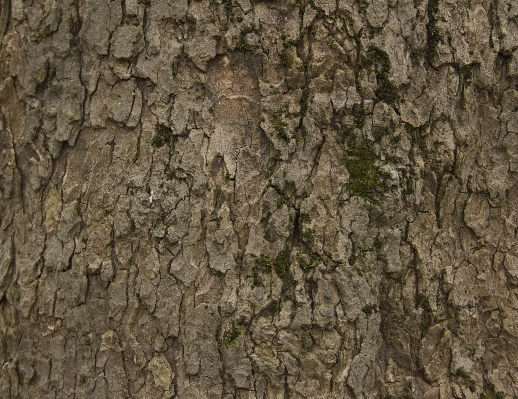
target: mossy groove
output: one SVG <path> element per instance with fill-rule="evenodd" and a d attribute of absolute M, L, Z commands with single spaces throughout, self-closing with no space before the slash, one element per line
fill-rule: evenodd
<path fill-rule="evenodd" d="M 343 159 L 345 165 L 349 172 L 349 178 L 348 187 L 352 195 L 356 195 L 365 199 L 373 200 L 376 196 L 381 194 L 385 185 L 385 181 L 390 175 L 382 170 L 380 166 L 377 164 L 378 158 L 371 147 L 365 142 L 358 144 L 354 143 L 350 146 Z"/>
<path fill-rule="evenodd" d="M 378 85 L 377 89 L 375 90 L 375 94 L 378 99 L 388 104 L 392 104 L 399 100 L 399 96 L 397 93 L 397 89 L 394 84 L 390 81 L 389 77 L 391 66 L 390 60 L 388 54 L 384 51 L 374 46 L 370 46 L 362 61 L 363 65 L 368 68 L 373 67 L 375 71 Z"/>

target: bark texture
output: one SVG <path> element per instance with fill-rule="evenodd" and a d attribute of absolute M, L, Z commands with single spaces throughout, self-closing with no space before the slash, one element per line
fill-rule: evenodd
<path fill-rule="evenodd" d="M 518 0 L 212 0 L 0 0 L 0 218 L 0 398 L 201 398 L 492 399 L 518 398 Z"/>

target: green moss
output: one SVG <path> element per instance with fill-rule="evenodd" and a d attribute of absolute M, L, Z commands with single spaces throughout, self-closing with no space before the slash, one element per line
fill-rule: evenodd
<path fill-rule="evenodd" d="M 484 389 L 483 393 L 480 395 L 480 399 L 505 399 L 505 394 L 502 392 L 495 392 L 495 388 L 493 384 L 488 384 Z"/>
<path fill-rule="evenodd" d="M 309 262 L 304 259 L 302 257 L 298 259 L 298 263 L 301 270 L 306 273 L 310 272 L 313 269 L 317 266 L 317 263 L 315 262 Z"/>
<path fill-rule="evenodd" d="M 291 198 L 295 196 L 296 194 L 296 187 L 294 182 L 292 181 L 286 181 L 284 185 L 284 187 L 282 191 L 285 196 L 289 198 Z"/>
<path fill-rule="evenodd" d="M 381 126 L 373 126 L 371 130 L 373 136 L 376 142 L 380 142 L 382 138 L 385 134 L 386 132 L 386 128 Z"/>
<path fill-rule="evenodd" d="M 297 284 L 293 276 L 288 269 L 286 271 L 282 280 L 282 285 L 280 295 L 283 301 L 289 300 L 290 301 L 294 302 L 295 300 L 295 289 Z"/>
<path fill-rule="evenodd" d="M 313 232 L 310 228 L 311 218 L 307 213 L 300 213 L 298 219 L 298 230 L 300 233 L 300 242 L 298 242 L 297 261 L 300 268 L 306 274 L 317 266 L 320 258 L 312 249 L 314 242 Z"/>
<path fill-rule="evenodd" d="M 222 347 L 229 347 L 233 346 L 242 333 L 242 328 L 240 327 L 235 327 L 224 334 L 221 344 Z"/>
<path fill-rule="evenodd" d="M 263 285 L 263 280 L 257 269 L 254 269 L 252 275 L 253 279 L 252 283 L 254 287 L 258 287 Z"/>
<path fill-rule="evenodd" d="M 421 307 L 426 310 L 431 309 L 428 299 L 423 293 L 419 293 L 417 296 L 416 305 L 417 307 Z"/>
<path fill-rule="evenodd" d="M 286 142 L 289 142 L 289 137 L 287 133 L 286 129 L 288 125 L 286 121 L 284 121 L 283 117 L 282 112 L 278 112 L 280 113 L 275 114 L 272 122 L 272 125 L 274 129 L 281 139 Z"/>
<path fill-rule="evenodd" d="M 260 223 L 264 225 L 266 225 L 267 224 L 270 217 L 271 217 L 272 213 L 270 210 L 270 205 L 267 203 L 263 203 L 262 208 L 262 216 L 260 220 Z"/>
<path fill-rule="evenodd" d="M 256 260 L 256 265 L 258 266 L 258 270 L 262 273 L 264 273 L 268 274 L 272 272 L 273 266 L 272 260 L 268 257 L 266 256 L 260 258 Z"/>
<path fill-rule="evenodd" d="M 471 392 L 474 392 L 476 383 L 464 370 L 465 369 L 459 368 L 456 373 L 460 380 L 461 384 L 467 386 Z"/>
<path fill-rule="evenodd" d="M 296 187 L 294 181 L 285 181 L 283 187 L 276 187 L 279 194 L 277 201 L 277 208 L 282 208 L 285 204 L 288 208 L 293 206 L 296 196 Z"/>
<path fill-rule="evenodd" d="M 359 145 L 354 144 L 350 146 L 349 150 L 344 157 L 344 163 L 349 172 L 349 178 L 348 187 L 352 195 L 356 195 L 366 199 L 372 200 L 377 195 L 381 194 L 383 190 L 385 180 L 391 176 L 387 173 L 382 171 L 380 167 L 376 164 L 377 158 L 375 154 L 366 142 Z"/>
<path fill-rule="evenodd" d="M 267 241 L 272 242 L 276 241 L 276 237 L 272 232 L 270 228 L 270 219 L 272 215 L 272 213 L 270 212 L 268 204 L 263 204 L 262 216 L 260 222 L 264 227 L 265 229 L 264 233 L 264 237 Z"/>
<path fill-rule="evenodd" d="M 308 2 L 307 0 L 295 0 L 295 4 L 299 9 L 299 13 L 302 17 L 303 15 Z"/>
<path fill-rule="evenodd" d="M 306 245 L 300 246 L 298 251 L 297 258 L 298 264 L 301 270 L 305 273 L 307 273 L 314 269 L 319 263 L 319 256 L 312 252 Z"/>
<path fill-rule="evenodd" d="M 372 314 L 378 310 L 377 305 L 372 305 L 372 304 L 370 305 L 365 305 L 362 309 L 362 313 L 363 311 L 366 315 L 370 315 Z"/>
<path fill-rule="evenodd" d="M 389 75 L 391 67 L 390 59 L 387 53 L 377 47 L 371 46 L 362 60 L 363 65 L 368 68 L 371 67 L 375 69 L 378 86 L 375 92 L 376 97 L 380 100 L 386 103 L 391 104 L 395 102 L 399 99 L 399 95 L 397 93 L 397 89 L 389 79 Z"/>
<path fill-rule="evenodd" d="M 375 92 L 375 95 L 382 101 L 388 104 L 392 104 L 396 102 L 399 98 L 399 94 L 397 93 L 397 89 L 388 78 L 380 78 L 378 75 L 378 87 Z"/>
<path fill-rule="evenodd" d="M 317 281 L 313 278 L 311 277 L 307 277 L 305 280 L 307 292 L 309 293 L 310 297 L 314 298 L 314 297 L 318 291 L 318 285 Z"/>
<path fill-rule="evenodd" d="M 391 136 L 394 132 L 396 129 L 396 124 L 392 121 L 391 121 L 388 126 L 373 126 L 371 131 L 376 142 L 380 142 L 383 137 L 386 136 Z M 398 135 L 399 139 L 401 138 Z"/>
<path fill-rule="evenodd" d="M 434 319 L 432 314 L 428 311 L 424 311 L 422 315 L 421 314 L 421 319 L 419 324 L 419 328 L 423 335 L 427 333 L 430 328 L 434 323 Z"/>
<path fill-rule="evenodd" d="M 362 62 L 365 67 L 369 67 L 373 66 L 376 68 L 376 72 L 381 73 L 389 73 L 391 66 L 390 60 L 388 54 L 382 50 L 374 46 L 370 46 L 366 54 L 364 58 L 363 56 Z"/>
<path fill-rule="evenodd" d="M 233 9 L 232 0 L 222 0 L 222 3 L 224 6 L 226 13 L 229 14 L 231 13 Z"/>
<path fill-rule="evenodd" d="M 290 266 L 290 256 L 291 252 L 289 248 L 285 248 L 273 261 L 273 268 L 275 272 L 281 279 L 284 278 L 289 270 Z"/>
<path fill-rule="evenodd" d="M 279 55 L 282 65 L 287 68 L 291 68 L 293 64 L 293 58 L 290 52 L 290 48 L 293 43 L 289 41 L 286 35 L 282 33 L 281 38 L 283 42 L 283 49 L 280 53 Z"/>
<path fill-rule="evenodd" d="M 311 218 L 310 218 L 309 214 L 304 213 L 300 213 L 299 220 L 301 224 L 307 224 L 311 222 Z"/>
<path fill-rule="evenodd" d="M 82 219 L 83 214 L 82 213 L 82 207 L 83 193 L 81 193 L 77 199 L 75 205 L 75 211 L 77 215 L 78 216 Z"/>
<path fill-rule="evenodd" d="M 253 33 L 253 32 L 257 33 L 259 32 L 256 28 L 254 24 L 253 24 L 249 26 L 243 26 L 243 28 L 241 29 L 239 38 L 236 47 L 241 50 L 246 50 L 246 49 L 250 50 L 252 48 L 248 48 L 246 44 L 246 37 L 249 33 Z M 219 36 L 217 40 L 221 39 L 221 35 L 217 35 Z M 239 18 L 238 16 L 238 20 L 239 22 Z"/>
<path fill-rule="evenodd" d="M 281 62 L 284 67 L 289 68 L 292 66 L 293 61 L 290 53 L 288 48 L 284 48 L 279 55 Z"/>
<path fill-rule="evenodd" d="M 312 349 L 313 345 L 313 341 L 309 333 L 305 332 L 303 332 L 301 338 L 300 337 L 301 348 L 306 352 L 310 351 Z"/>
<path fill-rule="evenodd" d="M 238 266 L 242 266 L 243 264 L 244 259 L 244 255 L 239 249 L 238 251 L 235 255 L 234 253 L 234 260 Z"/>
<path fill-rule="evenodd" d="M 309 88 L 305 88 L 302 90 L 301 103 L 301 114 L 303 115 L 307 112 L 309 105 L 309 99 L 310 93 Z"/>
<path fill-rule="evenodd" d="M 216 187 L 215 191 L 214 192 L 214 197 L 215 209 L 220 209 L 224 200 L 223 196 L 223 192 L 220 187 Z"/>
<path fill-rule="evenodd" d="M 275 242 L 277 240 L 277 236 L 276 235 L 272 233 L 272 229 L 270 228 L 268 224 L 265 227 L 265 231 L 264 236 L 265 240 L 266 240 L 271 243 Z"/>
<path fill-rule="evenodd" d="M 465 89 L 470 87 L 473 82 L 473 73 L 475 69 L 480 67 L 480 63 L 478 61 L 473 63 L 462 66 L 456 63 L 452 65 L 455 69 L 459 77 L 459 88 L 461 92 L 462 97 L 464 100 Z"/>
<path fill-rule="evenodd" d="M 417 297 L 416 306 L 422 308 L 423 310 L 419 324 L 419 328 L 422 334 L 422 335 L 426 334 L 430 327 L 437 323 L 438 321 L 434 315 L 430 305 L 427 297 L 423 293 L 419 293 Z"/>
<path fill-rule="evenodd" d="M 350 266 L 354 266 L 355 263 L 357 258 L 355 254 L 353 254 L 349 257 L 348 262 Z"/>
<path fill-rule="evenodd" d="M 414 193 L 415 179 L 415 172 L 412 170 L 408 171 L 403 169 L 401 172 L 404 184 L 402 186 L 402 195 L 405 199 L 409 195 Z"/>
<path fill-rule="evenodd" d="M 259 258 L 256 262 L 256 267 L 254 271 L 254 285 L 262 285 L 262 280 L 261 275 L 266 273 L 267 274 L 271 273 L 273 269 L 278 277 L 282 280 L 282 285 L 280 295 L 283 300 L 294 300 L 294 293 L 296 282 L 290 272 L 291 261 L 290 263 L 291 247 L 287 247 L 277 255 L 273 260 L 266 257 Z M 256 284 L 255 280 L 258 280 Z"/>
<path fill-rule="evenodd" d="M 413 399 L 412 390 L 413 386 L 412 382 L 408 381 L 403 389 L 403 391 L 398 397 L 398 399 Z"/>
<path fill-rule="evenodd" d="M 166 165 L 166 166 L 164 169 L 164 174 L 168 180 L 172 180 L 178 178 L 182 178 L 178 173 L 177 175 L 177 171 L 176 171 L 169 166 L 171 165 Z"/>
<path fill-rule="evenodd" d="M 429 52 L 429 57 L 436 55 L 438 45 L 442 42 L 439 28 L 437 26 L 437 15 L 439 11 L 439 0 L 428 0 L 428 8 L 427 10 L 428 14 L 427 37 Z"/>
<path fill-rule="evenodd" d="M 301 238 L 303 243 L 310 247 L 312 247 L 314 243 L 314 238 L 312 230 L 308 228 L 306 228 L 302 230 L 301 234 Z"/>
<path fill-rule="evenodd" d="M 390 394 L 385 397 L 385 399 L 413 399 L 413 397 L 411 393 L 404 390 L 404 392 L 397 396 L 397 398 Z"/>
<path fill-rule="evenodd" d="M 279 307 L 277 302 L 275 301 L 271 301 L 266 307 L 262 309 L 259 315 L 259 316 L 266 317 L 272 317 L 276 315 L 279 311 Z"/>
<path fill-rule="evenodd" d="M 172 148 L 173 148 L 176 141 L 176 137 L 173 133 L 171 128 L 167 126 L 161 124 L 157 124 L 155 129 L 156 133 L 151 142 L 152 145 L 157 148 L 160 148 L 167 144 Z"/>
<path fill-rule="evenodd" d="M 365 110 L 363 102 L 361 103 L 355 103 L 352 108 L 352 114 L 355 119 L 356 128 L 361 129 L 364 127 L 365 123 L 365 118 L 367 114 Z"/>

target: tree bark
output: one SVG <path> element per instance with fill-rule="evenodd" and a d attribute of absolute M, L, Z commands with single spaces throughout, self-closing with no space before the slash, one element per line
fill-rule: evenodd
<path fill-rule="evenodd" d="M 518 398 L 518 1 L 288 0 L 279 1 L 239 0 L 78 0 L 0 0 L 0 398 L 429 398 Z"/>

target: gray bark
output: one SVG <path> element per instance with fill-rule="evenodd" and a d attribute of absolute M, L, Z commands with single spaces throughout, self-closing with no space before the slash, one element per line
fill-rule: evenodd
<path fill-rule="evenodd" d="M 518 1 L 388 0 L 285 0 L 281 1 L 223 0 L 113 0 L 1 0 L 0 5 L 0 398 L 237 398 L 518 398 Z"/>

